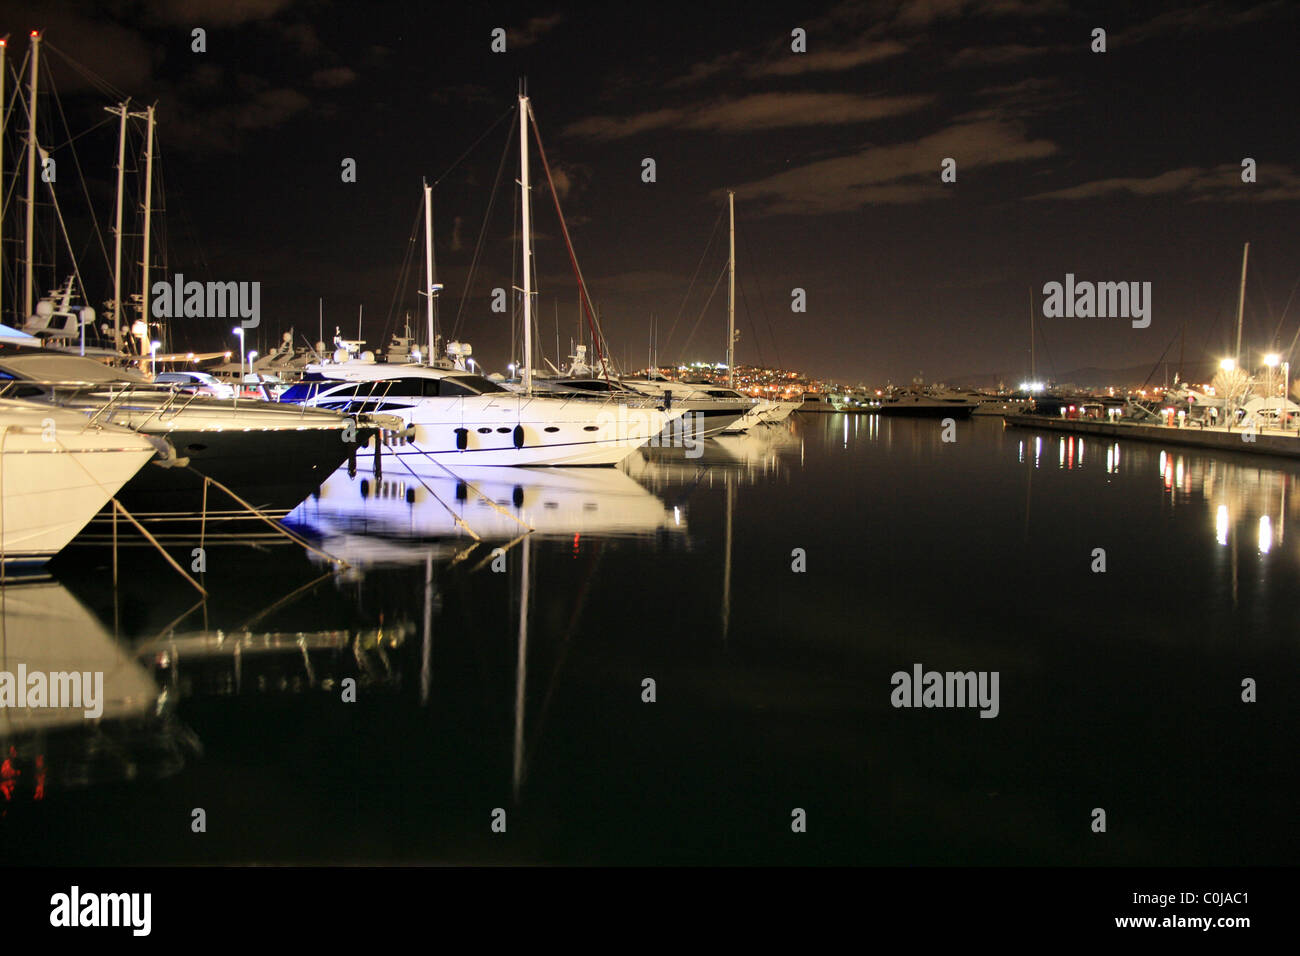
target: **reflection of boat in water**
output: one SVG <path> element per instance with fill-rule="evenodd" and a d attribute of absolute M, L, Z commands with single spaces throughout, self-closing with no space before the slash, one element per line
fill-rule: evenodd
<path fill-rule="evenodd" d="M 134 644 L 134 653 L 140 661 L 150 667 L 179 699 L 204 696 L 260 695 L 334 689 L 344 677 L 353 677 L 360 687 L 399 683 L 401 674 L 391 656 L 415 630 L 414 622 L 403 620 L 389 625 L 353 632 L 342 630 L 303 632 L 203 631 L 164 635 Z"/>
<path fill-rule="evenodd" d="M 400 560 L 403 554 L 413 554 L 411 540 L 448 539 L 461 548 L 475 535 L 486 540 L 512 540 L 531 530 L 543 536 L 595 535 L 622 536 L 685 531 L 677 516 L 660 499 L 619 469 L 536 469 L 486 467 L 457 469 L 440 477 L 420 475 L 349 476 L 346 470 L 338 471 L 285 521 L 292 526 L 324 539 L 324 549 L 353 563 Z"/>
<path fill-rule="evenodd" d="M 0 781 L 7 803 L 19 794 L 42 800 L 47 787 L 74 788 L 92 783 L 165 776 L 177 771 L 199 746 L 191 733 L 167 712 L 168 698 L 150 676 L 108 632 L 102 623 L 62 585 L 50 580 L 0 587 L 0 670 L 15 677 L 21 672 L 46 675 L 51 691 L 44 703 L 53 704 L 51 675 L 67 675 L 61 693 L 72 697 L 72 688 L 81 684 L 80 706 L 0 707 L 0 743 L 5 755 L 5 777 Z M 82 681 L 71 681 L 74 672 L 82 676 Z M 99 716 L 87 717 L 87 709 Z"/>
<path fill-rule="evenodd" d="M 642 448 L 628 458 L 620 467 L 637 480 L 655 489 L 664 481 L 691 481 L 704 469 L 732 471 L 749 476 L 778 474 L 787 458 L 799 453 L 800 439 L 796 431 L 787 423 L 754 428 L 741 435 L 723 435 L 700 443 L 699 454 L 687 455 L 682 449 L 660 448 Z"/>

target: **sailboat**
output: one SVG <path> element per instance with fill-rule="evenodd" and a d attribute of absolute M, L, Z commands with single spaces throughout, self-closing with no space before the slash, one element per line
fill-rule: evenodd
<path fill-rule="evenodd" d="M 516 393 L 486 378 L 461 369 L 436 367 L 430 354 L 429 364 L 388 365 L 363 356 L 340 362 L 310 365 L 304 380 L 281 395 L 281 401 L 348 412 L 377 411 L 399 417 L 407 427 L 385 447 L 379 439 L 362 450 L 357 457 L 391 456 L 408 469 L 439 473 L 449 464 L 484 466 L 613 466 L 661 432 L 668 423 L 682 416 L 683 409 L 670 409 L 612 394 L 599 403 L 536 394 L 532 381 L 532 240 L 528 140 L 529 119 L 536 125 L 527 95 L 518 97 L 521 185 L 524 358 L 522 389 Z M 427 281 L 429 285 L 429 342 L 433 344 L 430 187 L 425 187 Z"/>

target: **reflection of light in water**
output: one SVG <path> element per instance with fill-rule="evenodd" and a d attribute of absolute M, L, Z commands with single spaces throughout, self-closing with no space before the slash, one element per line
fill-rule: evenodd
<path fill-rule="evenodd" d="M 1063 438 L 1058 441 L 1058 449 L 1059 453 L 1058 458 L 1058 467 L 1063 467 L 1065 458 L 1065 442 Z"/>
<path fill-rule="evenodd" d="M 1226 546 L 1230 524 L 1229 513 L 1228 509 L 1226 505 L 1220 505 L 1217 510 L 1216 515 L 1216 539 L 1220 545 Z"/>
<path fill-rule="evenodd" d="M 1109 475 L 1114 472 L 1114 448 L 1107 448 L 1106 466 L 1106 470 Z"/>
<path fill-rule="evenodd" d="M 673 509 L 674 515 L 674 521 L 676 525 L 680 526 L 681 522 L 680 507 L 675 505 Z"/>
<path fill-rule="evenodd" d="M 1073 471 L 1074 461 L 1075 442 L 1073 436 L 1070 436 L 1068 444 L 1068 469 Z"/>
<path fill-rule="evenodd" d="M 1165 476 L 1167 468 L 1167 453 L 1162 450 L 1159 456 L 1159 473 L 1162 478 Z"/>
<path fill-rule="evenodd" d="M 849 417 L 845 415 L 844 424 L 844 446 L 846 449 L 848 445 L 849 423 Z"/>
<path fill-rule="evenodd" d="M 1038 468 L 1040 460 L 1042 447 L 1042 437 L 1036 437 L 1035 442 L 1035 468 Z"/>
<path fill-rule="evenodd" d="M 1183 486 L 1184 468 L 1183 461 L 1180 455 L 1177 461 L 1175 468 L 1176 475 L 1175 480 L 1177 485 Z"/>
<path fill-rule="evenodd" d="M 1024 442 L 1022 439 L 1018 444 L 1018 462 L 1023 464 L 1024 460 Z"/>
<path fill-rule="evenodd" d="M 1081 468 L 1084 463 L 1084 440 L 1080 437 L 1078 440 L 1078 461 Z"/>
<path fill-rule="evenodd" d="M 1115 443 L 1113 447 L 1114 449 L 1114 463 L 1116 472 L 1118 472 L 1120 463 L 1120 447 L 1118 443 Z"/>
<path fill-rule="evenodd" d="M 1271 520 L 1268 515 L 1262 515 L 1259 520 L 1259 530 L 1258 534 L 1259 542 L 1259 550 L 1261 554 L 1266 554 L 1270 552 L 1273 542 L 1273 538 Z"/>

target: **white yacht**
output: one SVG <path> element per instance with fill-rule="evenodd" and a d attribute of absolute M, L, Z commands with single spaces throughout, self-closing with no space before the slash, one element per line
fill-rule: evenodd
<path fill-rule="evenodd" d="M 467 372 L 415 365 L 393 365 L 357 360 L 336 364 L 310 365 L 304 379 L 281 395 L 281 401 L 353 414 L 379 412 L 400 418 L 406 429 L 368 443 L 358 453 L 358 457 L 393 456 L 417 471 L 429 471 L 430 465 L 521 466 L 615 465 L 684 413 L 680 408 L 668 410 L 620 401 L 614 396 L 603 402 L 515 393 L 484 377 Z"/>
<path fill-rule="evenodd" d="M 962 419 L 971 417 L 977 403 L 964 396 L 947 393 L 932 394 L 919 389 L 896 391 L 884 397 L 877 411 L 879 415 L 906 417 L 932 417 Z"/>
<path fill-rule="evenodd" d="M 696 437 L 709 438 L 726 433 L 735 428 L 741 419 L 750 414 L 757 405 L 756 400 L 742 395 L 733 389 L 708 383 L 690 383 L 658 378 L 632 378 L 622 380 L 623 384 L 643 394 L 660 397 L 668 408 L 684 410 L 699 418 L 700 430 Z"/>
<path fill-rule="evenodd" d="M 160 446 L 128 429 L 90 422 L 84 414 L 28 402 L 0 399 L 0 547 L 5 567 L 43 563 L 60 551 L 156 454 Z"/>

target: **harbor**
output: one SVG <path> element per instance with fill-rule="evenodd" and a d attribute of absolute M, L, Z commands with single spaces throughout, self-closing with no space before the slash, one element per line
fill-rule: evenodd
<path fill-rule="evenodd" d="M 723 21 L 689 9 L 449 8 L 285 2 L 100 7 L 53 0 L 9 12 L 0 43 L 0 862 L 35 901 L 10 905 L 22 929 L 106 928 L 178 942 L 207 925 L 310 943 L 344 923 L 369 935 L 413 927 L 431 898 L 472 925 L 511 880 L 530 897 L 540 874 L 605 886 L 586 901 L 605 911 L 628 867 L 743 876 L 782 866 L 874 870 L 886 884 L 869 915 L 920 925 L 1056 920 L 1113 935 L 1158 892 L 1242 894 L 1240 911 L 1180 900 L 1186 919 L 1250 916 L 1244 896 L 1299 862 L 1300 647 L 1290 637 L 1300 565 L 1300 255 L 1288 216 L 1300 194 L 1286 130 L 1184 117 L 1185 104 L 1261 97 L 1275 116 L 1292 75 L 1287 10 L 1131 12 L 1089 34 L 1073 11 L 1019 4 L 835 3 Z M 356 912 L 310 916 L 325 892 L 362 901 Z M 1196 71 L 1153 68 L 1192 56 Z"/>

